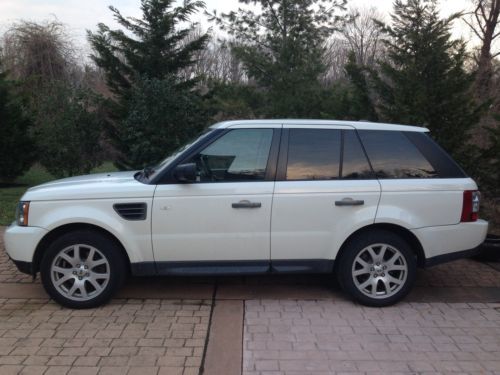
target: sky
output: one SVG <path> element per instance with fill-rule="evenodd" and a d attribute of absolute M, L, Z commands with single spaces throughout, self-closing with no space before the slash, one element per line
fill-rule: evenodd
<path fill-rule="evenodd" d="M 0 34 L 4 32 L 10 24 L 20 19 L 39 22 L 56 18 L 66 25 L 69 34 L 76 46 L 86 49 L 86 30 L 95 30 L 98 23 L 102 22 L 110 26 L 117 26 L 107 6 L 112 5 L 119 9 L 123 15 L 140 17 L 140 0 L 0 0 Z M 347 4 L 351 7 L 365 8 L 376 7 L 381 13 L 386 15 L 391 11 L 393 0 L 350 0 Z M 446 16 L 469 7 L 471 0 L 441 0 L 440 7 L 442 15 Z M 205 0 L 207 11 L 216 9 L 218 13 L 235 10 L 239 7 L 238 0 Z M 455 36 L 470 39 L 472 35 L 463 22 L 459 22 L 455 27 L 454 32 Z M 206 28 L 211 26 L 203 15 L 199 14 L 193 17 L 193 21 L 198 21 Z"/>

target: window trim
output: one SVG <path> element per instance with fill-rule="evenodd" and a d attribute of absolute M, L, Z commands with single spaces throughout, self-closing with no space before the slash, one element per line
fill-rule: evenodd
<path fill-rule="evenodd" d="M 213 136 L 196 145 L 194 145 L 172 162 L 171 166 L 163 171 L 162 175 L 158 176 L 157 180 L 152 182 L 152 184 L 162 185 L 173 184 L 204 184 L 215 183 L 219 184 L 224 183 L 240 183 L 259 182 L 274 181 L 276 174 L 276 167 L 279 150 L 281 133 L 281 128 L 274 128 L 262 126 L 260 127 L 257 125 L 256 127 L 234 128 L 216 129 Z M 267 129 L 272 130 L 272 137 L 266 169 L 265 177 L 263 180 L 249 181 L 210 181 L 186 183 L 181 183 L 175 178 L 173 173 L 176 167 L 182 164 L 219 139 L 231 131 L 244 130 L 250 130 L 253 129 L 257 130 L 262 129 Z"/>
<path fill-rule="evenodd" d="M 276 177 L 276 181 L 286 181 L 286 171 L 288 160 L 288 154 L 289 132 L 289 128 L 283 128 L 281 134 L 281 140 L 279 150 L 279 155 L 278 159 Z"/>

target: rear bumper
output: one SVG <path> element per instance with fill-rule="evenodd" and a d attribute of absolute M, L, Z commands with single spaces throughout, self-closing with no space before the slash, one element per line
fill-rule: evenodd
<path fill-rule="evenodd" d="M 419 240 L 424 250 L 426 261 L 426 266 L 434 265 L 461 258 L 472 256 L 479 252 L 479 247 L 484 241 L 486 237 L 488 228 L 488 223 L 482 219 L 474 222 L 451 225 L 421 228 L 412 231 Z"/>
<path fill-rule="evenodd" d="M 450 253 L 440 255 L 425 259 L 425 267 L 429 267 L 437 265 L 455 260 L 464 258 L 468 258 L 479 254 L 481 250 L 480 246 L 473 249 Z"/>

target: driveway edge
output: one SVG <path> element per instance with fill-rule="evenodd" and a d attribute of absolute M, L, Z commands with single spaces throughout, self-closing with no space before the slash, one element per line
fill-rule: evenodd
<path fill-rule="evenodd" d="M 209 334 L 204 367 L 202 371 L 202 375 L 240 375 L 242 370 L 243 342 L 244 301 L 240 300 L 217 300 L 216 298 Z"/>

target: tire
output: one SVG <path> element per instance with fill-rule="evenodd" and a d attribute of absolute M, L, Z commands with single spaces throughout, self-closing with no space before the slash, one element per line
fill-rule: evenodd
<path fill-rule="evenodd" d="M 77 309 L 93 308 L 107 303 L 125 280 L 127 268 L 125 260 L 121 250 L 115 242 L 107 236 L 96 231 L 88 230 L 79 230 L 64 234 L 53 242 L 44 253 L 40 265 L 41 279 L 46 292 L 57 302 L 66 307 Z"/>
<path fill-rule="evenodd" d="M 416 257 L 408 243 L 392 232 L 381 230 L 374 230 L 357 236 L 347 243 L 336 269 L 339 282 L 343 290 L 355 300 L 366 306 L 381 307 L 392 305 L 403 299 L 411 290 L 415 281 L 417 264 Z"/>

